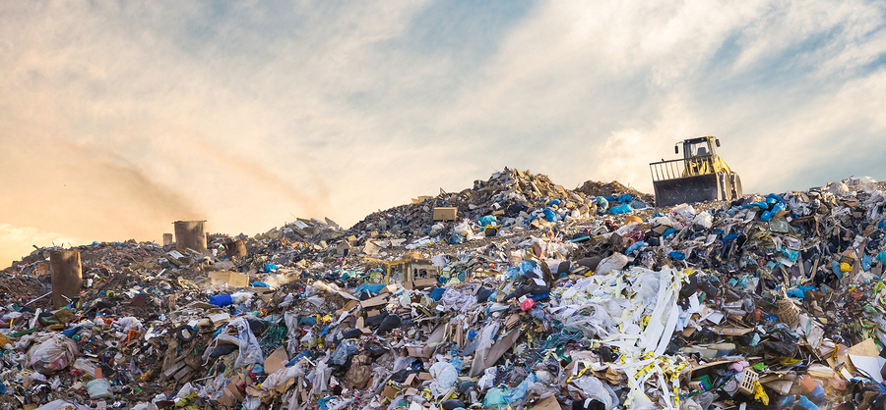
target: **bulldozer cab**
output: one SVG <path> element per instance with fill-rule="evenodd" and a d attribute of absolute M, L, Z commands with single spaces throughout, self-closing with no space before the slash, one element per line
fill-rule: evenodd
<path fill-rule="evenodd" d="M 679 142 L 675 146 L 675 153 L 679 154 L 679 146 L 683 145 L 683 154 L 685 165 L 682 176 L 685 177 L 710 174 L 722 172 L 730 173 L 731 172 L 728 166 L 716 153 L 716 147 L 720 146 L 719 139 L 709 136 L 697 138 L 689 139 Z"/>
<path fill-rule="evenodd" d="M 681 145 L 683 150 L 683 159 L 664 161 L 650 164 L 657 206 L 670 206 L 685 202 L 694 202 L 710 200 L 729 200 L 742 196 L 740 179 L 717 154 L 716 148 L 720 146 L 720 140 L 712 136 L 686 139 L 675 144 L 675 154 L 679 154 Z"/>
<path fill-rule="evenodd" d="M 679 146 L 683 145 L 684 159 L 688 159 L 697 157 L 716 156 L 716 152 L 715 145 L 719 147 L 719 140 L 712 137 L 703 137 L 699 138 L 689 139 L 675 145 L 675 153 L 679 155 Z M 715 143 L 711 144 L 713 140 Z"/>

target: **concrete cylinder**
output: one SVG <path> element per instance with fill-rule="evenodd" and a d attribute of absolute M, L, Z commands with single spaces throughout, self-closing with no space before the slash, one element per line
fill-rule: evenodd
<path fill-rule="evenodd" d="M 228 258 L 243 257 L 247 256 L 247 250 L 244 241 L 241 239 L 225 244 L 225 248 L 226 254 Z"/>
<path fill-rule="evenodd" d="M 78 297 L 82 283 L 82 267 L 79 251 L 50 251 L 50 264 L 53 304 L 56 310 L 69 304 L 68 298 L 73 298 Z"/>
<path fill-rule="evenodd" d="M 171 233 L 164 233 L 163 236 L 163 246 L 165 246 L 170 245 L 174 243 L 173 234 Z"/>
<path fill-rule="evenodd" d="M 180 249 L 191 249 L 198 252 L 206 253 L 207 249 L 207 243 L 206 236 L 204 232 L 204 225 L 205 221 L 176 221 L 174 224 L 176 247 Z"/>

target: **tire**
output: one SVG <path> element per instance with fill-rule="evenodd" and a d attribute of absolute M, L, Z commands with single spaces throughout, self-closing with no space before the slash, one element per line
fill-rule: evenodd
<path fill-rule="evenodd" d="M 737 199 L 742 197 L 743 195 L 741 181 L 739 175 L 733 172 L 732 177 L 732 191 L 733 199 Z"/>

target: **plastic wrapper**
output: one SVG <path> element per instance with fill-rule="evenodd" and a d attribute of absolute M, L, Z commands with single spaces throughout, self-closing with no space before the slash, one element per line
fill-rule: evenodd
<path fill-rule="evenodd" d="M 46 374 L 62 370 L 73 364 L 75 358 L 79 352 L 76 343 L 72 340 L 64 336 L 57 334 L 52 334 L 47 339 L 28 350 L 28 360 L 31 367 L 40 373 Z"/>

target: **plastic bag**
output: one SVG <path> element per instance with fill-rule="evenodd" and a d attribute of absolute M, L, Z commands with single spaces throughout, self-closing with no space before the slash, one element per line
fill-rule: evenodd
<path fill-rule="evenodd" d="M 446 393 L 453 387 L 456 382 L 458 377 L 458 373 L 455 367 L 451 364 L 447 362 L 437 362 L 429 368 L 429 372 L 434 379 L 430 384 L 429 388 L 434 396 L 439 396 Z"/>
<path fill-rule="evenodd" d="M 94 378 L 96 373 L 96 368 L 91 362 L 87 360 L 82 358 L 77 358 L 74 364 L 74 368 L 82 371 L 89 376 Z"/>
<path fill-rule="evenodd" d="M 484 370 L 484 374 L 479 380 L 477 384 L 478 388 L 482 391 L 486 391 L 494 386 L 494 381 L 497 375 L 497 367 L 491 367 Z"/>
<path fill-rule="evenodd" d="M 336 348 L 329 360 L 329 363 L 336 366 L 340 366 L 344 365 L 347 361 L 349 357 L 357 353 L 358 349 L 357 345 L 351 340 L 345 340 L 340 343 Z"/>
<path fill-rule="evenodd" d="M 629 204 L 624 204 L 622 205 L 616 206 L 609 209 L 610 213 L 614 215 L 624 214 L 632 212 L 633 210 Z"/>
<path fill-rule="evenodd" d="M 602 275 L 606 275 L 613 271 L 622 269 L 626 265 L 628 261 L 628 257 L 620 253 L 614 253 L 614 254 L 602 260 L 598 265 L 595 274 Z"/>
<path fill-rule="evenodd" d="M 328 383 L 333 370 L 327 366 L 325 362 L 320 361 L 308 377 L 308 379 L 312 381 L 313 386 L 310 392 L 310 396 L 318 396 L 329 390 Z"/>
<path fill-rule="evenodd" d="M 72 340 L 60 334 L 53 334 L 41 343 L 35 345 L 28 350 L 29 365 L 39 373 L 47 374 L 64 369 L 73 363 L 75 358 L 79 352 L 76 343 Z"/>
<path fill-rule="evenodd" d="M 706 229 L 710 229 L 713 224 L 713 217 L 710 212 L 705 211 L 698 214 L 693 220 L 693 224 L 701 226 Z"/>
<path fill-rule="evenodd" d="M 75 405 L 60 399 L 58 399 L 34 409 L 37 410 L 73 410 L 79 408 Z"/>
<path fill-rule="evenodd" d="M 596 400 L 604 404 L 606 410 L 612 410 L 620 403 L 616 395 L 609 385 L 592 376 L 583 376 L 572 381 L 568 388 L 571 391 L 576 392 L 586 399 Z"/>
<path fill-rule="evenodd" d="M 502 396 L 510 405 L 525 398 L 529 387 L 537 382 L 537 378 L 534 373 L 527 377 L 515 388 L 511 392 Z"/>
<path fill-rule="evenodd" d="M 245 317 L 239 317 L 230 321 L 227 325 L 232 326 L 238 330 L 239 344 L 239 355 L 235 362 L 235 368 L 239 368 L 245 366 L 256 363 L 264 363 L 261 347 L 255 335 L 253 334 Z"/>
<path fill-rule="evenodd" d="M 464 221 L 454 227 L 453 232 L 460 237 L 465 238 L 473 234 L 473 232 L 468 221 Z"/>
<path fill-rule="evenodd" d="M 588 338 L 605 338 L 615 331 L 615 326 L 611 316 L 603 306 L 593 303 L 585 305 L 565 319 L 564 324 L 564 329 L 571 331 L 580 331 Z"/>
<path fill-rule="evenodd" d="M 601 196 L 597 196 L 596 199 L 596 203 L 598 207 L 605 211 L 609 208 L 609 202 L 605 197 Z"/>
<path fill-rule="evenodd" d="M 485 228 L 486 226 L 493 225 L 497 225 L 498 223 L 497 218 L 496 220 L 495 216 L 490 215 L 486 215 L 479 218 L 479 222 L 481 226 Z"/>
<path fill-rule="evenodd" d="M 87 390 L 89 395 L 91 399 L 107 399 L 113 397 L 110 388 L 110 383 L 105 379 L 95 379 L 86 384 Z"/>

